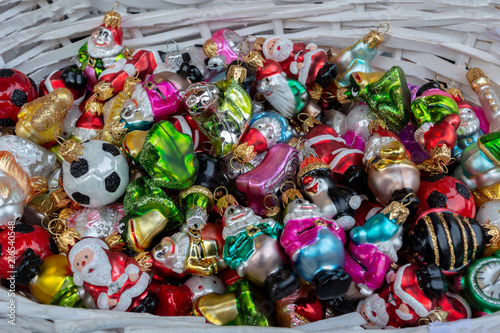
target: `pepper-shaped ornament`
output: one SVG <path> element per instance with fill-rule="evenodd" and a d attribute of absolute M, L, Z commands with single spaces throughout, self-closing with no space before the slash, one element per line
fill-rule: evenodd
<path fill-rule="evenodd" d="M 402 226 L 409 214 L 409 210 L 399 202 L 393 201 L 385 209 L 369 218 L 363 225 L 353 228 L 350 232 L 350 236 L 351 242 L 349 243 L 344 266 L 345 271 L 350 274 L 363 296 L 370 296 L 376 290 L 383 286 L 385 280 L 385 276 L 392 264 L 398 261 L 397 251 L 402 247 L 403 243 L 403 226 Z"/>
<path fill-rule="evenodd" d="M 78 286 L 83 286 L 92 297 L 98 309 L 104 310 L 142 312 L 153 312 L 157 302 L 156 297 L 148 291 L 151 280 L 148 273 L 142 271 L 136 260 L 123 253 L 110 251 L 105 242 L 99 239 L 89 237 L 78 241 L 69 251 L 67 259 L 73 273 L 73 281 Z"/>
<path fill-rule="evenodd" d="M 410 92 L 406 80 L 406 76 L 401 67 L 394 66 L 386 72 L 375 72 L 369 73 L 355 72 L 350 75 L 350 84 L 338 90 L 337 95 L 339 102 L 353 101 L 357 100 L 367 103 L 373 113 L 375 114 L 386 123 L 388 128 L 392 130 L 398 131 L 404 128 L 408 123 L 410 119 Z"/>
<path fill-rule="evenodd" d="M 388 24 L 382 24 L 375 30 L 371 30 L 368 34 L 351 46 L 344 49 L 332 59 L 330 61 L 337 66 L 339 73 L 335 79 L 335 82 L 341 87 L 349 85 L 349 78 L 352 73 L 356 72 L 371 73 L 370 61 L 373 60 L 377 53 L 377 50 L 384 40 L 383 35 L 390 29 Z M 387 25 L 387 30 L 382 32 L 379 30 L 383 25 Z"/>
<path fill-rule="evenodd" d="M 154 238 L 161 233 L 177 228 L 182 224 L 184 217 L 178 206 L 160 187 L 156 186 L 152 180 L 147 177 L 142 177 L 137 179 L 128 185 L 124 200 L 124 204 L 126 216 L 121 220 L 118 228 L 122 235 L 111 235 L 107 240 L 112 248 L 126 245 L 129 249 L 135 252 L 140 252 L 144 251 L 150 247 Z"/>
<path fill-rule="evenodd" d="M 225 240 L 224 251 L 224 260 L 230 268 L 237 271 L 239 276 L 248 278 L 252 282 L 260 286 L 265 286 L 272 301 L 276 301 L 289 295 L 300 286 L 300 279 L 290 266 L 289 258 L 281 246 L 279 240 L 283 227 L 275 221 L 269 218 L 263 219 L 255 214 L 250 208 L 234 205 L 225 209 L 223 221 L 224 226 L 223 235 Z"/>
<path fill-rule="evenodd" d="M 350 287 L 352 280 L 349 274 L 344 271 L 344 247 L 346 239 L 344 231 L 335 221 L 325 218 L 319 207 L 303 199 L 296 199 L 288 203 L 285 213 L 284 229 L 280 239 L 281 244 L 290 258 L 294 269 L 302 279 L 313 285 L 320 300 L 328 300 L 343 296 Z"/>
<path fill-rule="evenodd" d="M 226 90 L 220 91 L 215 84 L 200 82 L 190 85 L 185 92 L 184 103 L 188 112 L 197 123 L 200 129 L 209 139 L 213 146 L 215 155 L 219 157 L 225 157 L 230 154 L 241 140 L 249 125 L 252 115 L 252 102 L 249 96 L 239 83 L 243 79 L 246 74 L 246 70 L 240 66 L 232 66 L 233 72 L 228 74 L 230 82 Z"/>
<path fill-rule="evenodd" d="M 173 124 L 167 121 L 162 121 L 155 124 L 144 136 L 142 135 L 134 142 L 133 153 L 139 152 L 137 158 L 140 164 L 151 177 L 153 184 L 171 189 L 184 189 L 192 185 L 196 179 L 198 170 L 198 161 L 194 152 L 192 138 L 177 131 Z M 141 145 L 142 140 L 142 148 L 139 148 Z"/>

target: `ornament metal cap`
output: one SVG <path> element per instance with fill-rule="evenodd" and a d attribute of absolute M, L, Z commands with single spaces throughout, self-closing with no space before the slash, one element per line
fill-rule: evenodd
<path fill-rule="evenodd" d="M 112 7 L 111 11 L 106 12 L 104 17 L 103 22 L 104 27 L 112 29 L 119 28 L 120 28 L 121 24 L 121 15 L 117 12 L 114 10 L 114 6 L 117 5 L 117 10 L 119 6 L 119 2 L 115 2 Z"/>

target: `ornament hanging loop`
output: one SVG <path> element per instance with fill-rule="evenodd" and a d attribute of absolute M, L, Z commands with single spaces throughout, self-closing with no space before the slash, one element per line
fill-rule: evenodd
<path fill-rule="evenodd" d="M 274 195 L 270 194 L 265 197 L 263 201 L 264 207 L 268 210 L 270 210 L 276 207 L 278 207 L 279 203 L 279 200 L 276 195 Z M 271 206 L 269 207 L 266 202 L 268 197 L 274 198 L 274 206 Z"/>
<path fill-rule="evenodd" d="M 116 12 L 117 12 L 118 9 L 120 5 L 119 1 L 115 1 L 115 2 L 111 8 L 111 11 Z M 116 10 L 115 8 L 116 5 Z"/>
<path fill-rule="evenodd" d="M 295 182 L 294 184 L 292 181 L 285 181 L 280 187 L 280 192 L 282 193 L 286 192 L 287 189 L 288 190 L 285 185 L 286 185 L 287 184 L 292 184 L 293 187 L 291 188 L 294 189 L 296 188 Z M 285 186 L 285 191 L 284 189 L 283 191 L 283 188 L 284 186 Z"/>
<path fill-rule="evenodd" d="M 382 23 L 378 26 L 376 30 L 377 30 L 377 31 L 380 35 L 384 35 L 385 34 L 389 31 L 390 27 L 389 23 L 385 22 L 383 23 Z M 385 26 L 385 30 L 381 31 L 381 28 L 384 28 Z"/>
<path fill-rule="evenodd" d="M 240 171 L 244 169 L 244 165 L 242 164 L 241 168 L 238 168 L 240 169 L 234 167 L 233 162 L 234 159 L 235 161 L 235 157 L 233 157 L 230 159 L 230 163 L 229 163 L 231 168 L 236 171 Z"/>
<path fill-rule="evenodd" d="M 402 199 L 402 203 L 404 207 L 406 207 L 410 205 L 415 199 L 416 198 L 416 194 L 414 193 L 410 193 L 408 194 Z M 411 200 L 407 203 L 406 204 L 404 203 L 407 198 L 408 198 L 411 197 Z"/>
<path fill-rule="evenodd" d="M 228 195 L 228 191 L 226 187 L 222 186 L 220 186 L 216 188 L 213 193 L 213 197 L 217 200 L 218 200 L 223 197 L 223 196 Z M 219 191 L 224 191 L 225 193 L 225 194 L 218 196 Z"/>

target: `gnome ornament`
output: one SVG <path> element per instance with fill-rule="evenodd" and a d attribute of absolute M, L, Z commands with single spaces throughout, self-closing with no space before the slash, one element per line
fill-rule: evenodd
<path fill-rule="evenodd" d="M 267 60 L 262 68 L 256 73 L 256 85 L 257 91 L 263 95 L 266 99 L 279 113 L 288 118 L 292 118 L 305 110 L 310 100 L 309 94 L 305 86 L 298 81 L 287 78 L 285 73 L 281 67 L 280 64 L 273 60 Z"/>
<path fill-rule="evenodd" d="M 320 300 L 328 300 L 343 296 L 349 289 L 352 279 L 343 269 L 344 263 L 344 247 L 346 239 L 344 231 L 335 221 L 325 218 L 318 206 L 303 199 L 295 199 L 287 205 L 285 217 L 283 221 L 285 227 L 281 236 L 280 241 L 286 252 L 290 257 L 295 270 L 303 280 L 313 285 Z"/>
<path fill-rule="evenodd" d="M 459 108 L 460 125 L 457 130 L 457 141 L 455 146 L 452 151 L 452 157 L 459 160 L 462 153 L 464 149 L 472 144 L 478 140 L 480 136 L 484 134 L 483 130 L 480 127 L 480 123 L 478 118 L 472 107 L 467 103 L 463 101 L 459 101 L 457 104 Z"/>
<path fill-rule="evenodd" d="M 258 285 L 267 287 L 271 300 L 276 301 L 288 296 L 300 286 L 300 279 L 290 266 L 288 257 L 279 243 L 279 237 L 283 229 L 281 225 L 269 218 L 263 219 L 255 214 L 251 209 L 236 205 L 228 207 L 224 213 L 224 223 L 223 236 L 225 240 L 224 251 L 224 259 L 230 268 L 237 271 L 239 276 L 246 277 L 252 282 Z"/>
<path fill-rule="evenodd" d="M 118 311 L 147 312 L 153 312 L 156 302 L 155 295 L 149 293 L 150 276 L 142 271 L 137 262 L 123 253 L 110 251 L 105 242 L 97 238 L 83 238 L 72 247 L 68 254 L 68 260 L 73 273 L 73 280 L 77 286 L 83 286 L 88 293 L 92 296 L 98 309 Z"/>

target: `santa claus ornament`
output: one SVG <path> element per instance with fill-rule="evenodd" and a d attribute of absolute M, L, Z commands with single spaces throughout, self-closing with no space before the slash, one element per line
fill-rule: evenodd
<path fill-rule="evenodd" d="M 137 262 L 123 253 L 110 251 L 107 245 L 102 240 L 95 238 L 83 238 L 72 247 L 68 254 L 68 261 L 73 273 L 73 280 L 77 286 L 83 286 L 87 292 L 91 294 L 98 309 L 118 311 L 149 312 L 153 311 L 156 303 L 155 296 L 149 293 L 150 276 L 142 271 Z"/>

